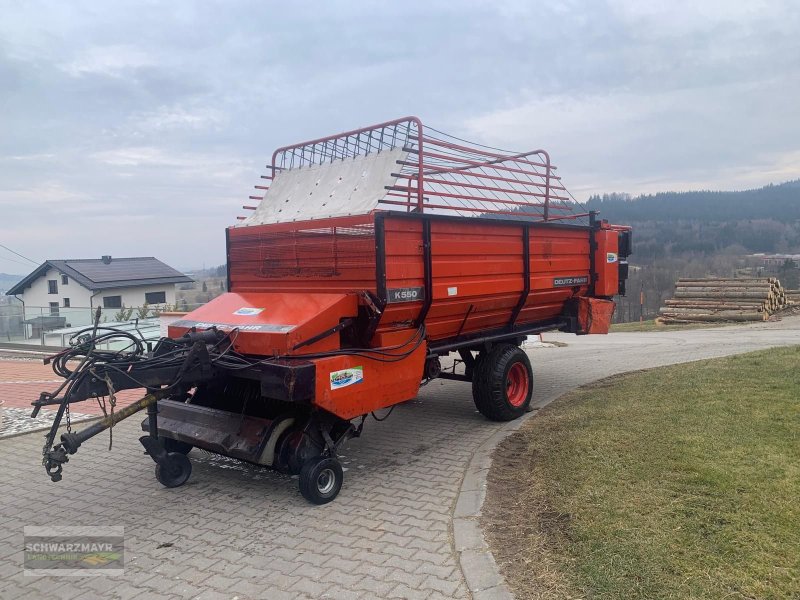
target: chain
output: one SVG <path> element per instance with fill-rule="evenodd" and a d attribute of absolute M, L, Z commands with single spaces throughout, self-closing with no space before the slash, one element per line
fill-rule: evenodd
<path fill-rule="evenodd" d="M 101 379 L 105 381 L 107 387 L 109 400 L 111 419 L 111 424 L 108 429 L 109 431 L 109 450 L 112 450 L 113 440 L 114 410 L 116 406 L 115 390 L 112 381 L 106 372 L 103 377 L 98 376 L 94 369 L 90 369 L 90 373 L 97 379 Z M 105 398 L 101 399 L 97 397 L 98 404 L 103 412 L 104 416 L 108 416 L 105 405 Z"/>
<path fill-rule="evenodd" d="M 43 446 L 42 455 L 42 464 L 46 466 L 48 457 L 48 453 L 50 449 L 50 446 L 48 442 L 49 440 L 48 436 L 46 434 L 45 438 L 45 442 Z"/>
<path fill-rule="evenodd" d="M 66 424 L 67 432 L 70 433 L 72 432 L 71 425 L 71 421 L 70 408 L 69 403 L 67 403 L 65 408 L 65 412 Z"/>

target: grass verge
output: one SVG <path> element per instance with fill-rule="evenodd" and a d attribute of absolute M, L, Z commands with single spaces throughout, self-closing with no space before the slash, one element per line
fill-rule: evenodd
<path fill-rule="evenodd" d="M 639 332 L 662 331 L 672 331 L 705 328 L 714 328 L 738 325 L 742 325 L 744 323 L 699 323 L 663 324 L 651 319 L 641 322 L 617 323 L 611 325 L 610 333 L 621 332 Z"/>
<path fill-rule="evenodd" d="M 656 369 L 611 378 L 568 394 L 546 408 L 497 448 L 491 472 L 482 526 L 506 580 L 519 598 L 800 598 L 800 346 Z"/>

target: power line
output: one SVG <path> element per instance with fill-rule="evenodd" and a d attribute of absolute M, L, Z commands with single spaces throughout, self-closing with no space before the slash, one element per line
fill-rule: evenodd
<path fill-rule="evenodd" d="M 37 261 L 35 261 L 13 250 L 2 244 L 0 244 L 0 248 L 1 247 L 10 252 L 36 265 L 41 264 Z"/>
<path fill-rule="evenodd" d="M 28 264 L 18 260 L 13 259 L 6 257 L 0 257 L 0 262 L 9 262 L 21 265 L 27 267 L 25 268 L 29 268 Z"/>

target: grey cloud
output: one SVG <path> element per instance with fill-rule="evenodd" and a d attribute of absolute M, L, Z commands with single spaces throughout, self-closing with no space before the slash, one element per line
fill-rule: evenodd
<path fill-rule="evenodd" d="M 800 12 L 794 3 L 673 2 L 668 7 L 631 1 L 520 2 L 511 2 L 297 3 L 227 2 L 119 2 L 21 3 L 6 10 L 0 25 L 0 173 L 0 242 L 37 256 L 76 256 L 75 231 L 94 237 L 90 254 L 153 253 L 178 265 L 223 262 L 225 225 L 232 223 L 276 146 L 415 112 L 435 127 L 506 148 L 550 148 L 568 183 L 579 195 L 597 191 L 636 191 L 698 185 L 731 188 L 800 174 L 796 157 L 800 120 L 794 99 L 800 95 Z M 59 227 L 42 229 L 36 209 L 60 220 Z M 0 271 L 14 270 L 0 254 Z M 191 233 L 176 239 L 175 230 Z"/>

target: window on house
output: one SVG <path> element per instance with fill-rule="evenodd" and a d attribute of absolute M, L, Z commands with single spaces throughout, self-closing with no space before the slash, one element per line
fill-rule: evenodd
<path fill-rule="evenodd" d="M 59 306 L 58 302 L 50 302 L 49 305 L 50 311 L 50 315 L 53 316 L 58 316 L 59 314 Z"/>
<path fill-rule="evenodd" d="M 61 284 L 64 285 L 68 285 L 68 276 L 62 274 L 61 277 Z"/>
<path fill-rule="evenodd" d="M 148 304 L 162 304 L 166 303 L 166 294 L 164 290 L 159 292 L 149 292 L 145 293 L 145 302 Z"/>
<path fill-rule="evenodd" d="M 67 297 L 63 298 L 63 307 L 68 308 L 70 307 L 70 298 L 65 298 Z"/>
<path fill-rule="evenodd" d="M 48 280 L 48 293 L 51 294 L 58 294 L 58 284 L 57 280 Z"/>
<path fill-rule="evenodd" d="M 122 306 L 121 296 L 107 296 L 103 298 L 103 302 L 104 308 L 121 308 Z"/>

